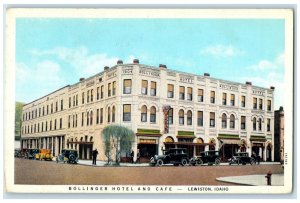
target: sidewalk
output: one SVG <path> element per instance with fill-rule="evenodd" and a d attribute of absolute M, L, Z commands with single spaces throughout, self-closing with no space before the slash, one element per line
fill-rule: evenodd
<path fill-rule="evenodd" d="M 267 186 L 266 174 L 262 174 L 260 175 L 254 175 L 240 176 L 236 176 L 224 177 L 216 178 L 216 180 L 223 182 L 234 183 L 240 185 L 260 186 Z M 284 184 L 284 174 L 272 174 L 272 178 L 271 185 L 274 186 L 283 186 Z"/>
<path fill-rule="evenodd" d="M 92 164 L 92 160 L 78 160 L 78 164 L 80 165 L 84 165 L 96 167 L 101 167 L 106 165 L 108 163 L 104 161 L 98 161 L 97 159 L 96 165 L 94 165 Z M 136 167 L 145 166 L 149 166 L 149 163 L 120 163 L 119 167 L 120 166 Z M 111 166 L 113 166 L 112 164 Z"/>

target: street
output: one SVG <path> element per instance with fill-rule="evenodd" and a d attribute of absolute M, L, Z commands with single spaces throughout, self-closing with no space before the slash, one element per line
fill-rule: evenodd
<path fill-rule="evenodd" d="M 31 160 L 15 158 L 15 184 L 59 185 L 232 185 L 234 184 L 216 181 L 216 178 L 230 176 L 235 176 L 261 174 L 265 174 L 270 171 L 274 174 L 278 174 L 283 173 L 283 169 L 281 165 L 266 164 L 256 165 L 247 165 L 231 166 L 227 165 L 213 166 L 190 166 L 186 167 L 180 166 L 176 167 L 172 166 L 152 167 L 148 166 L 134 167 L 98 167 L 83 165 L 75 165 L 52 162 Z"/>

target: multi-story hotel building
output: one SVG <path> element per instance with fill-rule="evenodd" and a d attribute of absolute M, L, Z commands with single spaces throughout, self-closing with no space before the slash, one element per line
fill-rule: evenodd
<path fill-rule="evenodd" d="M 162 150 L 173 147 L 186 147 L 190 156 L 197 155 L 202 151 L 207 150 L 220 149 L 224 161 L 238 151 L 245 151 L 259 155 L 264 160 L 273 160 L 274 154 L 274 122 L 273 97 L 274 87 L 267 88 L 257 87 L 248 82 L 244 84 L 212 78 L 209 74 L 199 75 L 170 70 L 164 65 L 157 67 L 139 64 L 139 60 L 135 59 L 132 64 L 124 64 L 120 59 L 114 67 L 104 67 L 104 71 L 87 79 L 81 78 L 78 83 L 64 87 L 25 105 L 23 109 L 23 116 L 21 146 L 25 148 L 47 148 L 52 150 L 53 155 L 57 155 L 63 148 L 78 149 L 80 159 L 90 159 L 92 149 L 98 148 L 100 160 L 105 160 L 104 145 L 101 136 L 101 132 L 104 127 L 111 124 L 119 124 L 135 131 L 135 137 L 132 149 L 136 157 L 138 150 L 142 160 L 146 160 L 155 154 L 162 154 Z"/>

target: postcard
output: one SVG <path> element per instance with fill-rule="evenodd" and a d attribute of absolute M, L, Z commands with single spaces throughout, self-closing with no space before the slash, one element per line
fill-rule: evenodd
<path fill-rule="evenodd" d="M 104 8 L 84 9 L 10 8 L 6 10 L 5 40 L 4 95 L 5 191 L 12 193 L 122 193 L 137 194 L 179 193 L 186 194 L 288 194 L 293 190 L 293 66 L 294 22 L 292 9 L 133 9 Z"/>

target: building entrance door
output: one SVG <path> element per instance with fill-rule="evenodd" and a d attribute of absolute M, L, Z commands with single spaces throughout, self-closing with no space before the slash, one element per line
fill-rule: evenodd
<path fill-rule="evenodd" d="M 138 160 L 142 163 L 146 163 L 150 161 L 150 158 L 157 154 L 158 154 L 158 145 L 156 144 L 138 144 L 138 147 L 140 155 L 140 160 Z"/>
<path fill-rule="evenodd" d="M 224 144 L 220 151 L 221 151 L 222 160 L 225 161 L 226 161 L 234 155 L 235 155 L 238 150 L 239 146 L 236 144 Z"/>

